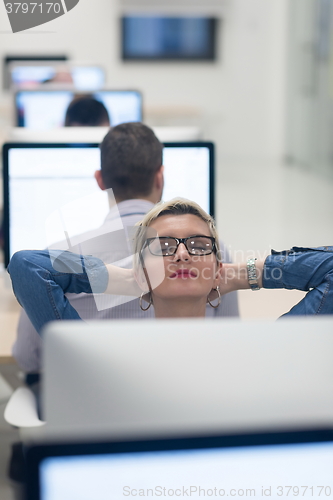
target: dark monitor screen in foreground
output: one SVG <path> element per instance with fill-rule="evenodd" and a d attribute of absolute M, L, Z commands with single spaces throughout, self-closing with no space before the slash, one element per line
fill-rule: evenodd
<path fill-rule="evenodd" d="M 3 145 L 4 169 L 5 263 L 6 267 L 14 252 L 24 249 L 44 249 L 51 242 L 61 241 L 64 237 L 58 233 L 56 227 L 50 226 L 46 235 L 45 224 L 52 213 L 69 205 L 90 195 L 97 196 L 92 208 L 85 204 L 73 223 L 77 235 L 102 225 L 108 211 L 107 195 L 100 191 L 94 178 L 94 172 L 100 169 L 100 150 L 98 144 L 13 144 Z M 163 156 L 165 183 L 163 198 L 167 200 L 179 196 L 194 200 L 208 212 L 214 215 L 214 147 L 212 143 L 201 142 L 191 143 L 166 143 Z"/>
<path fill-rule="evenodd" d="M 327 498 L 333 495 L 332 467 L 333 455 L 332 431 L 314 431 L 285 433 L 211 437 L 205 438 L 170 439 L 155 441 L 148 441 L 39 446 L 30 450 L 27 457 L 28 471 L 28 500 L 105 500 L 125 498 L 174 497 L 200 499 L 204 497 L 271 498 L 276 500 L 282 498 Z"/>
<path fill-rule="evenodd" d="M 195 16 L 191 17 L 140 16 L 128 16 L 122 18 L 122 56 L 124 60 L 215 60 L 216 30 L 217 19 L 213 18 Z"/>
<path fill-rule="evenodd" d="M 71 90 L 22 90 L 17 92 L 15 97 L 16 117 L 16 126 L 39 130 L 45 130 L 64 126 L 65 118 L 67 109 L 74 96 L 80 95 Z M 121 123 L 137 121 L 142 121 L 142 96 L 140 92 L 135 90 L 101 90 L 90 94 L 94 98 L 103 103 L 107 110 L 109 115 L 111 126 L 115 126 Z"/>

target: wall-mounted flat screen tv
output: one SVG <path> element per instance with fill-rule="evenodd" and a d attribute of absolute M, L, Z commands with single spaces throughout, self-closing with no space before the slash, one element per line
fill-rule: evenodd
<path fill-rule="evenodd" d="M 214 60 L 216 57 L 216 44 L 217 18 L 192 16 L 193 17 L 169 17 L 168 16 L 126 16 L 121 19 L 122 29 L 122 59 L 134 61 L 139 60 L 189 60 L 193 61 Z"/>

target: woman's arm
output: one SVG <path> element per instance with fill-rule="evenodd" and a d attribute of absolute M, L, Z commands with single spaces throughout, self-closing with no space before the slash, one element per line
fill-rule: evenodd
<path fill-rule="evenodd" d="M 106 293 L 120 295 L 139 296 L 141 291 L 135 280 L 133 270 L 120 268 L 112 265 L 105 265 L 100 259 L 90 256 L 83 256 L 69 252 L 49 251 L 27 251 L 16 252 L 11 259 L 8 270 L 12 280 L 13 289 L 17 299 L 26 312 L 32 324 L 39 334 L 46 323 L 50 321 L 64 319 L 81 319 L 66 297 L 65 293 Z"/>
<path fill-rule="evenodd" d="M 221 278 L 220 283 L 220 289 L 221 295 L 235 291 L 241 290 L 250 289 L 248 278 L 247 269 L 247 263 L 232 263 L 228 264 L 224 263 L 220 273 Z M 256 260 L 256 268 L 258 280 L 258 284 L 261 289 L 263 287 L 262 280 L 263 269 L 264 265 L 264 261 L 260 261 Z"/>
<path fill-rule="evenodd" d="M 83 260 L 81 256 L 67 252 L 62 253 L 52 262 L 49 251 L 21 251 L 14 254 L 8 266 L 8 271 L 11 277 L 13 289 L 18 301 L 25 310 L 31 322 L 40 335 L 43 326 L 49 321 L 63 319 L 80 319 L 78 314 L 65 296 L 66 292 L 79 293 L 83 292 L 92 293 L 92 288 L 86 272 L 86 265 L 91 265 L 96 277 L 98 268 L 94 269 L 93 264 Z M 105 291 L 107 284 L 107 277 L 101 284 Z"/>
<path fill-rule="evenodd" d="M 293 247 L 291 250 L 280 252 L 272 251 L 272 255 L 267 258 L 265 262 L 263 276 L 263 286 L 266 288 L 277 288 L 296 289 L 308 292 L 305 297 L 288 312 L 284 315 L 333 314 L 333 246 L 324 246 L 326 247 L 310 248 Z"/>
<path fill-rule="evenodd" d="M 133 269 L 126 269 L 112 265 L 113 264 L 106 264 L 105 266 L 108 273 L 108 284 L 106 289 L 104 293 L 116 295 L 120 295 L 129 296 L 139 297 L 142 293 L 141 289 L 138 285 L 134 275 Z"/>
<path fill-rule="evenodd" d="M 32 324 L 39 334 L 46 323 L 53 320 L 68 319 L 81 319 L 66 297 L 64 293 L 109 293 L 138 296 L 140 290 L 136 284 L 132 270 L 122 269 L 111 265 L 105 266 L 101 260 L 90 256 L 82 256 L 68 252 L 52 252 L 46 251 L 21 251 L 14 254 L 7 269 L 12 279 L 13 289 L 17 299 L 26 312 Z"/>
<path fill-rule="evenodd" d="M 322 314 L 333 314 L 333 246 L 313 248 L 304 248 L 294 247 L 290 250 L 281 252 L 273 252 L 264 262 L 256 262 L 258 280 L 259 287 L 270 288 L 300 289 L 308 292 L 306 296 L 286 314 L 295 315 Z M 249 289 L 246 263 L 241 264 L 224 264 L 221 276 L 221 292 L 226 293 L 236 290 Z"/>

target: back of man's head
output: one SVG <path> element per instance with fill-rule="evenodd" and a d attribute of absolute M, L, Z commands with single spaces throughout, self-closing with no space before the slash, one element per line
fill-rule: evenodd
<path fill-rule="evenodd" d="M 112 188 L 115 196 L 118 201 L 135 198 L 145 198 L 150 195 L 152 190 L 155 176 L 162 164 L 162 158 L 163 146 L 149 127 L 138 122 L 121 124 L 111 129 L 105 137 L 101 144 L 101 169 L 102 177 L 105 188 Z"/>
<path fill-rule="evenodd" d="M 74 126 L 110 126 L 110 120 L 108 112 L 103 103 L 90 96 L 75 97 L 71 103 L 70 103 L 66 112 L 65 121 L 65 126 L 69 127 Z"/>

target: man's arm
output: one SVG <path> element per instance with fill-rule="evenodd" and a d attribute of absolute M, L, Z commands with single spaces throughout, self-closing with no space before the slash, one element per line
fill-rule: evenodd
<path fill-rule="evenodd" d="M 27 373 L 36 373 L 40 371 L 41 367 L 41 353 L 42 339 L 33 326 L 24 310 L 21 311 L 21 312 L 17 329 L 17 337 L 12 349 L 12 354 L 20 368 Z"/>

